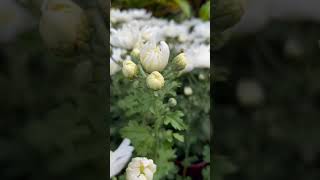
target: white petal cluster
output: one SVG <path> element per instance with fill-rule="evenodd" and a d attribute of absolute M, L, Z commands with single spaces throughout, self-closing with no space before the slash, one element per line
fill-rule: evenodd
<path fill-rule="evenodd" d="M 144 53 L 143 49 L 147 43 L 155 47 L 163 41 L 167 42 L 168 47 L 176 52 L 184 51 L 186 56 L 188 65 L 185 71 L 190 71 L 196 68 L 210 68 L 210 22 L 206 22 L 196 18 L 189 19 L 179 23 L 172 20 L 163 19 L 154 17 L 144 9 L 131 9 L 127 10 L 111 9 L 111 21 L 110 28 L 111 34 L 110 41 L 112 52 L 113 61 L 124 61 L 127 54 L 128 56 L 133 49 L 137 49 Z M 148 54 L 145 56 L 150 58 L 157 54 L 154 50 L 153 53 Z M 120 48 L 122 53 L 118 53 Z M 166 56 L 165 52 L 162 56 Z M 119 54 L 121 54 L 121 59 Z M 156 69 L 158 71 L 162 70 Z"/>
<path fill-rule="evenodd" d="M 126 170 L 126 180 L 152 180 L 153 178 L 153 176 L 156 171 L 156 166 L 153 161 L 153 160 L 145 158 L 146 157 L 135 157 L 137 158 L 133 158 L 131 162 L 129 164 Z"/>
<path fill-rule="evenodd" d="M 134 149 L 131 145 L 130 147 L 130 140 L 128 139 L 124 139 L 120 145 L 114 152 L 112 151 L 110 151 L 110 178 L 118 174 L 125 166 L 131 157 Z"/>

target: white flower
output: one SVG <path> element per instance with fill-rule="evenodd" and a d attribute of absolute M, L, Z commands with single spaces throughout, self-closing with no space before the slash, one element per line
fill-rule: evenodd
<path fill-rule="evenodd" d="M 199 38 L 205 40 L 210 39 L 210 22 L 201 22 L 203 23 L 198 23 L 194 28 L 193 32 L 193 36 L 196 36 L 193 38 Z"/>
<path fill-rule="evenodd" d="M 42 16 L 40 22 L 40 33 L 44 41 L 50 49 L 60 49 L 66 51 L 72 50 L 81 46 L 82 46 L 89 37 L 89 27 L 88 23 L 87 18 L 83 10 L 77 4 L 70 0 L 56 0 L 52 1 L 45 1 L 42 10 Z"/>
<path fill-rule="evenodd" d="M 112 48 L 112 59 L 117 62 L 120 61 L 124 60 L 123 59 L 122 56 L 126 54 L 126 50 L 119 48 Z"/>
<path fill-rule="evenodd" d="M 139 29 L 131 25 L 127 24 L 125 24 L 122 28 L 117 30 L 115 29 L 111 29 L 110 44 L 116 47 L 117 47 L 129 50 L 132 50 L 139 41 L 140 39 L 139 33 Z"/>
<path fill-rule="evenodd" d="M 119 65 L 110 58 L 110 75 L 112 75 L 118 72 L 121 68 Z"/>
<path fill-rule="evenodd" d="M 115 152 L 110 151 L 110 178 L 116 175 L 124 168 L 126 164 L 129 160 L 132 155 L 132 151 L 135 149 L 131 146 L 130 145 L 130 140 L 125 138 Z"/>
<path fill-rule="evenodd" d="M 16 3 L 16 1 L 12 0 L 0 0 L 0 43 L 2 42 L 6 42 L 10 41 L 15 38 L 18 34 L 25 31 L 29 29 L 35 25 L 35 21 L 27 11 Z"/>
<path fill-rule="evenodd" d="M 133 158 L 132 160 L 129 164 L 127 169 L 126 170 L 126 180 L 152 180 L 153 178 L 153 176 L 156 171 L 156 166 L 153 161 L 153 160 L 145 158 L 146 157 L 135 157 L 137 158 Z"/>
<path fill-rule="evenodd" d="M 185 69 L 185 71 L 190 71 L 194 69 L 195 68 L 210 68 L 210 47 L 209 45 L 205 45 L 201 44 L 203 45 L 194 45 L 185 50 L 185 53 L 187 61 L 187 66 Z"/>
<path fill-rule="evenodd" d="M 163 41 L 160 42 L 160 46 L 156 46 L 158 45 L 153 41 L 150 41 L 143 46 L 140 52 L 140 59 L 141 63 L 146 71 L 150 73 L 154 71 L 158 71 L 160 72 L 167 66 L 169 58 L 170 53 L 169 46 Z"/>
<path fill-rule="evenodd" d="M 151 13 L 149 13 L 144 9 L 136 9 L 124 10 L 122 11 L 118 9 L 114 9 L 112 8 L 110 12 L 110 20 L 112 23 L 123 22 L 128 22 L 134 19 L 147 19 L 151 17 Z"/>

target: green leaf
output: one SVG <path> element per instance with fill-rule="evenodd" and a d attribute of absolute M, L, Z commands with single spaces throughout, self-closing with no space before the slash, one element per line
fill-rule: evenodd
<path fill-rule="evenodd" d="M 168 112 L 168 113 L 165 118 L 164 120 L 164 124 L 166 125 L 170 124 L 174 129 L 179 130 L 185 130 L 187 127 L 182 118 L 184 114 L 180 111 L 175 111 L 177 112 Z"/>
<path fill-rule="evenodd" d="M 157 171 L 156 171 L 154 179 L 156 180 L 165 179 L 164 177 L 168 176 L 167 175 L 172 173 L 176 171 L 176 168 L 172 160 L 176 159 L 175 150 L 172 149 L 167 147 L 162 146 L 158 151 L 158 154 L 159 158 L 156 162 L 157 166 Z"/>
<path fill-rule="evenodd" d="M 204 4 L 202 6 L 200 9 L 199 14 L 200 18 L 206 21 L 209 20 L 210 20 L 210 0 L 208 1 Z"/>
<path fill-rule="evenodd" d="M 178 133 L 173 133 L 173 137 L 180 141 L 180 142 L 184 142 L 184 136 Z"/>
<path fill-rule="evenodd" d="M 191 7 L 188 1 L 186 0 L 175 0 L 175 1 L 179 6 L 182 11 L 186 17 L 189 17 L 187 18 L 191 17 Z"/>
<path fill-rule="evenodd" d="M 127 138 L 131 140 L 132 143 L 135 148 L 136 153 L 140 156 L 146 156 L 150 153 L 150 149 L 152 149 L 153 148 L 155 144 L 155 140 L 153 136 L 152 135 L 152 129 L 148 126 L 144 126 L 134 121 L 130 121 L 128 125 L 122 129 L 121 128 L 121 132 L 120 132 L 123 138 Z"/>
<path fill-rule="evenodd" d="M 210 149 L 209 145 L 205 145 L 207 146 L 204 146 L 203 155 L 203 160 L 207 162 L 210 162 Z"/>

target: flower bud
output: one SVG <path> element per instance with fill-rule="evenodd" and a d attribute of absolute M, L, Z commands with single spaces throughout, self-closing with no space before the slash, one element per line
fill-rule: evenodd
<path fill-rule="evenodd" d="M 183 70 L 187 65 L 187 63 L 186 58 L 184 53 L 180 53 L 180 54 L 176 56 L 173 60 L 173 62 L 176 66 L 178 70 Z"/>
<path fill-rule="evenodd" d="M 175 98 L 169 98 L 168 102 L 170 107 L 173 107 L 177 105 L 177 102 Z"/>
<path fill-rule="evenodd" d="M 204 74 L 202 73 L 200 73 L 198 77 L 200 81 L 201 80 L 205 80 L 206 78 Z"/>
<path fill-rule="evenodd" d="M 122 71 L 124 76 L 131 79 L 135 77 L 136 76 L 138 72 L 138 68 L 136 64 L 130 60 L 126 60 L 122 62 L 124 63 L 123 64 Z"/>
<path fill-rule="evenodd" d="M 134 48 L 131 52 L 131 56 L 134 58 L 139 59 L 140 54 L 140 50 L 136 48 Z"/>
<path fill-rule="evenodd" d="M 169 58 L 170 53 L 169 46 L 163 41 L 161 41 L 159 46 L 153 41 L 146 43 L 142 48 L 140 54 L 140 60 L 142 65 L 147 72 L 150 73 L 154 71 L 158 71 L 160 72 L 167 66 Z"/>
<path fill-rule="evenodd" d="M 188 87 L 184 87 L 184 94 L 188 96 L 192 95 L 193 93 L 193 91 L 191 87 L 187 86 Z"/>
<path fill-rule="evenodd" d="M 149 74 L 146 80 L 147 84 L 147 86 L 151 89 L 155 90 L 159 90 L 163 87 L 165 82 L 163 76 L 157 71 L 152 72 L 150 75 Z"/>
<path fill-rule="evenodd" d="M 42 8 L 42 14 L 39 27 L 40 33 L 45 44 L 51 49 L 57 52 L 62 52 L 63 54 L 72 52 L 75 50 L 85 46 L 86 42 L 89 38 L 89 27 L 87 18 L 83 10 L 75 3 L 70 0 L 51 0 Z"/>

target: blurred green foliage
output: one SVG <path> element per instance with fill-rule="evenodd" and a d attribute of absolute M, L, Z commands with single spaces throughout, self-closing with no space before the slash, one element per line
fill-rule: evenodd
<path fill-rule="evenodd" d="M 187 18 L 193 17 L 194 16 L 203 18 L 205 20 L 209 20 L 210 18 L 210 7 L 209 9 L 210 4 L 210 0 L 112 0 L 112 7 L 122 8 L 126 9 L 127 8 L 143 8 L 152 11 L 154 16 L 166 18 L 168 18 L 180 20 Z"/>

